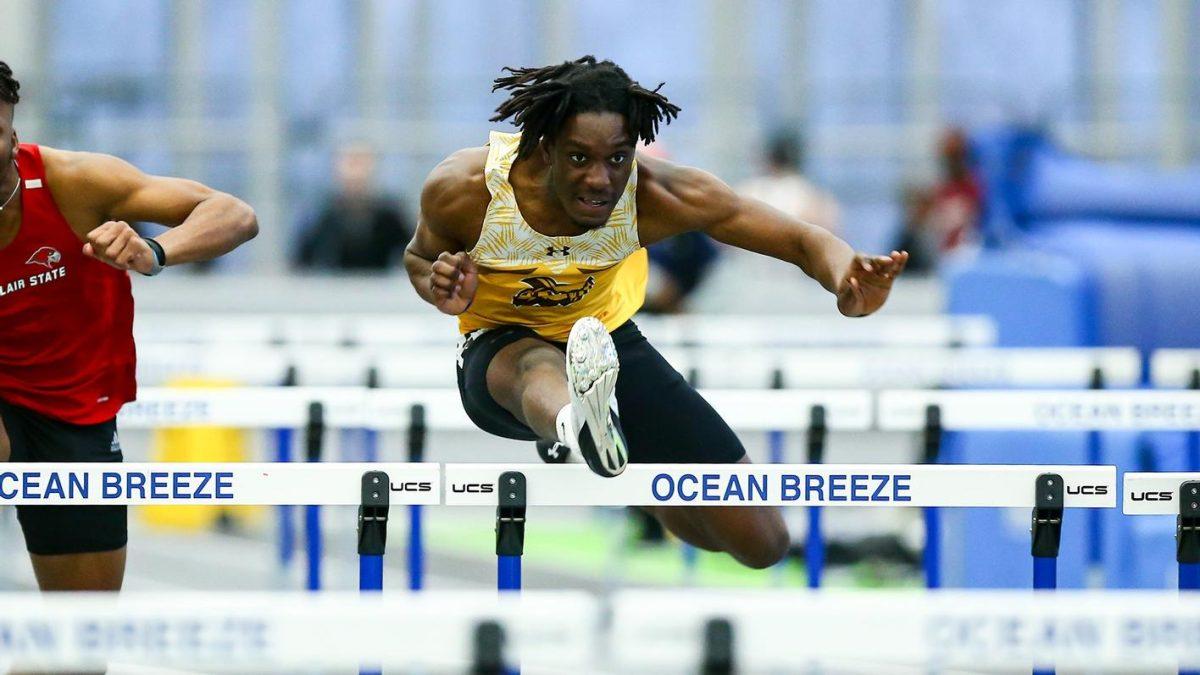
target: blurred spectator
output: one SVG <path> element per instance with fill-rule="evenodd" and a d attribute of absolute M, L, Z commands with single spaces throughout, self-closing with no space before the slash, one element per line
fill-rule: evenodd
<path fill-rule="evenodd" d="M 765 149 L 765 162 L 764 173 L 749 180 L 739 186 L 737 191 L 741 194 L 758 199 L 791 216 L 834 232 L 839 229 L 839 208 L 835 199 L 829 194 L 812 184 L 802 175 L 804 160 L 802 139 L 796 133 L 784 131 L 774 134 L 769 140 Z"/>
<path fill-rule="evenodd" d="M 363 145 L 350 145 L 341 150 L 335 163 L 336 192 L 329 197 L 312 225 L 302 236 L 297 263 L 301 270 L 348 270 L 381 271 L 391 268 L 412 236 L 413 229 L 410 222 L 403 216 L 397 200 L 377 192 L 374 184 L 375 156 L 371 149 Z"/>
<path fill-rule="evenodd" d="M 646 296 L 643 306 L 643 311 L 662 314 L 679 313 L 686 310 L 685 302 L 706 276 L 717 256 L 717 247 L 705 233 L 693 231 L 684 233 L 649 246 L 648 251 L 650 265 Z M 641 155 L 662 159 L 668 159 L 667 153 L 660 142 L 638 150 Z"/>
<path fill-rule="evenodd" d="M 905 199 L 906 218 L 901 240 L 895 248 L 909 251 L 911 255 L 908 266 L 909 271 L 928 271 L 933 269 L 946 257 L 970 252 L 978 247 L 980 218 L 983 198 L 981 185 L 971 170 L 971 153 L 967 136 L 960 129 L 950 129 L 944 133 L 938 144 L 939 183 L 927 188 L 906 190 Z"/>
<path fill-rule="evenodd" d="M 840 229 L 839 207 L 834 197 L 805 178 L 803 174 L 804 158 L 802 138 L 793 131 L 782 131 L 770 135 L 762 149 L 762 164 L 755 176 L 734 186 L 740 195 L 758 199 L 788 215 L 836 232 Z M 697 293 L 694 304 L 701 309 L 735 307 L 743 313 L 777 311 L 781 289 L 788 289 L 806 278 L 800 268 L 787 262 L 722 244 L 719 248 L 720 257 L 703 289 Z"/>

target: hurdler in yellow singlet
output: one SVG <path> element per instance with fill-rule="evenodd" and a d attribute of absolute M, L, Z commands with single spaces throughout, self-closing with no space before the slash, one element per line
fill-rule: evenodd
<path fill-rule="evenodd" d="M 565 342 L 575 321 L 587 315 L 599 318 L 611 332 L 633 316 L 644 301 L 647 273 L 647 255 L 639 242 L 636 199 L 637 179 L 636 159 L 623 193 L 604 227 L 575 236 L 547 236 L 532 229 L 519 212 L 509 176 L 521 135 L 491 132 L 484 177 L 491 196 L 478 242 L 468 253 L 479 269 L 479 285 L 470 308 L 458 317 L 462 334 L 483 328 L 519 325 L 527 327 L 548 340 Z"/>

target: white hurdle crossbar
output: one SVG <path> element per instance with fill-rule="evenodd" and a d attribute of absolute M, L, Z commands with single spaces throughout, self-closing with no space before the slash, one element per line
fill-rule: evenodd
<path fill-rule="evenodd" d="M 122 428 L 149 428 L 217 425 L 256 429 L 297 428 L 308 424 L 311 404 L 321 403 L 325 425 L 337 428 L 368 428 L 381 431 L 402 430 L 410 426 L 412 406 L 421 404 L 425 410 L 425 425 L 430 431 L 477 429 L 462 408 L 457 389 L 370 389 L 359 387 L 248 387 L 207 389 L 143 388 L 136 401 L 125 405 L 117 421 Z M 822 405 L 830 430 L 861 431 L 871 429 L 874 405 L 870 392 L 847 390 L 814 391 L 750 390 L 703 390 L 702 394 L 735 429 L 746 431 L 785 429 L 808 429 L 810 408 Z"/>
<path fill-rule="evenodd" d="M 996 344 L 998 331 L 995 322 L 988 316 L 940 315 L 883 316 L 867 324 L 839 317 L 717 314 L 694 314 L 668 317 L 639 316 L 634 322 L 657 345 L 714 344 L 797 346 L 988 346 Z M 451 318 L 431 313 L 403 315 L 273 314 L 211 314 L 200 316 L 194 314 L 140 312 L 135 321 L 134 332 L 140 344 L 152 342 L 224 343 L 231 344 L 358 344 L 370 346 L 399 346 L 452 344 L 457 335 L 457 327 Z"/>
<path fill-rule="evenodd" d="M 1200 591 L 1200 472 L 1137 472 L 1124 474 L 1122 510 L 1125 515 L 1174 515 L 1176 519 L 1176 561 L 1178 565 L 1178 586 L 1181 591 Z"/>
<path fill-rule="evenodd" d="M 703 665 L 719 665 L 717 672 L 806 672 L 816 664 L 837 672 L 1041 672 L 1054 667 L 1090 672 L 1148 673 L 1200 664 L 1200 644 L 1194 629 L 1200 622 L 1200 600 L 1159 592 L 1097 593 L 1093 592 L 1025 593 L 996 591 L 870 592 L 735 591 L 694 593 L 635 590 L 618 593 L 613 601 L 612 640 L 617 672 L 703 672 Z"/>
<path fill-rule="evenodd" d="M 444 469 L 446 505 L 497 505 L 498 587 L 502 590 L 518 590 L 521 585 L 521 563 L 527 507 L 542 505 L 596 506 L 601 505 L 716 506 L 789 505 L 890 506 L 913 507 L 1032 507 L 1031 544 L 1035 588 L 1054 589 L 1064 507 L 1113 508 L 1116 498 L 1116 467 L 1034 465 L 952 466 L 920 465 L 631 465 L 616 478 L 600 478 L 581 466 L 546 465 L 446 464 Z"/>
<path fill-rule="evenodd" d="M 510 464 L 469 464 L 444 464 L 445 505 L 496 506 L 497 494 L 505 488 L 497 479 L 504 472 L 518 472 L 526 476 L 527 506 L 814 506 L 880 506 L 1035 507 L 1034 481 L 1040 474 L 1057 473 L 1066 481 L 1065 508 L 1113 508 L 1115 504 L 1115 466 L 1043 465 L 783 464 L 630 464 L 620 476 L 608 478 L 598 476 L 582 465 Z M 1107 494 L 1082 493 L 1075 488 L 1082 485 L 1108 485 Z"/>
<path fill-rule="evenodd" d="M 928 407 L 935 406 L 940 410 L 941 427 L 946 430 L 1029 430 L 1052 431 L 1125 430 L 1162 431 L 1200 429 L 1200 392 L 1145 390 L 1116 391 L 1028 390 L 979 391 L 915 391 L 894 390 L 881 392 L 878 399 L 878 429 L 892 431 L 918 431 L 925 427 Z"/>
<path fill-rule="evenodd" d="M 244 593 L 0 594 L 0 667 L 43 670 L 119 669 L 126 665 L 172 672 L 178 667 L 219 673 L 346 669 L 362 664 L 438 672 L 490 672 L 519 665 L 524 673 L 804 672 L 814 667 L 853 672 L 1015 671 L 1055 667 L 1107 673 L 1153 673 L 1200 666 L 1200 647 L 1194 628 L 1200 621 L 1200 599 L 1161 592 L 1069 592 L 1050 594 L 1006 591 L 740 591 L 626 590 L 603 600 L 578 591 L 533 591 L 514 598 L 481 591 L 436 591 L 359 595 L 348 593 Z"/>
<path fill-rule="evenodd" d="M 440 672 L 494 672 L 476 670 L 520 661 L 528 672 L 587 672 L 594 661 L 597 636 L 601 634 L 599 602 L 580 591 L 531 592 L 516 600 L 478 591 L 429 591 L 420 593 L 356 594 L 343 592 L 303 593 L 269 593 L 265 592 L 74 594 L 0 593 L 0 668 L 96 670 L 130 664 L 170 673 L 180 667 L 201 668 L 206 672 L 290 672 L 388 665 Z"/>

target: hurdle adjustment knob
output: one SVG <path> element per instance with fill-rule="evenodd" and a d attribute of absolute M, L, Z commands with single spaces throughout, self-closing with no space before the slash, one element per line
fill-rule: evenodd
<path fill-rule="evenodd" d="M 1060 474 L 1040 474 L 1035 483 L 1035 505 L 1032 516 L 1031 533 L 1032 537 L 1031 552 L 1034 557 L 1045 558 L 1057 558 L 1060 548 L 1064 500 L 1064 481 Z"/>
<path fill-rule="evenodd" d="M 503 472 L 499 479 L 500 493 L 498 499 L 496 522 L 496 555 L 501 556 L 523 556 L 526 507 L 526 478 L 522 472 Z"/>
<path fill-rule="evenodd" d="M 1196 494 L 1200 494 L 1200 481 L 1186 481 L 1180 487 L 1180 510 L 1177 519 L 1177 562 L 1187 564 L 1200 563 L 1200 500 L 1195 499 Z"/>
<path fill-rule="evenodd" d="M 385 553 L 390 500 L 388 491 L 379 489 L 379 484 L 387 484 L 389 479 L 386 473 L 381 471 L 368 471 L 363 474 L 361 500 L 358 515 L 358 555 L 381 555 Z"/>

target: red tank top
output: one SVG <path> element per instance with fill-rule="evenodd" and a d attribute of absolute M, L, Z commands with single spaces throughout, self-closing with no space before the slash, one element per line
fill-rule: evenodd
<path fill-rule="evenodd" d="M 41 154 L 38 145 L 20 144 L 17 162 L 21 181 L 22 219 L 16 238 L 0 251 L 0 399 L 69 423 L 96 424 L 113 418 L 123 403 L 136 398 L 135 354 L 132 330 L 133 304 L 129 274 L 82 255 L 82 243 L 57 207 L 46 180 Z"/>

